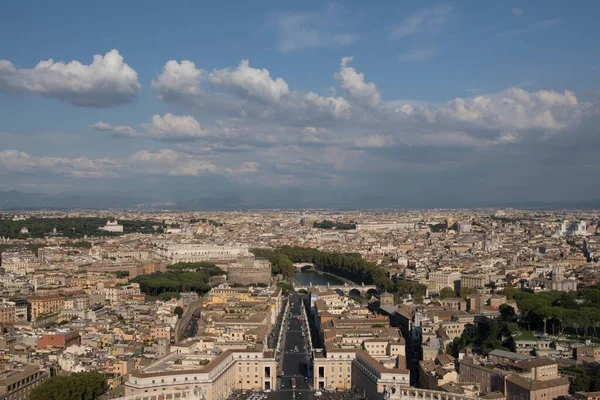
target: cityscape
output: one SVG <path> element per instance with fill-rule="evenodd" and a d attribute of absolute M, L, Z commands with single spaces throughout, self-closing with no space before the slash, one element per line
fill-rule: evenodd
<path fill-rule="evenodd" d="M 600 3 L 596 0 L 501 0 L 257 1 L 144 0 L 0 0 L 0 400 L 600 400 Z"/>
<path fill-rule="evenodd" d="M 121 399 L 380 399 L 431 398 L 442 399 L 593 398 L 600 389 L 596 368 L 600 359 L 600 286 L 599 280 L 600 214 L 589 211 L 539 211 L 511 209 L 358 211 L 311 210 L 226 212 L 53 211 L 3 211 L 0 220 L 1 280 L 0 338 L 3 367 L 0 390 L 3 399 L 55 399 L 67 390 L 76 398 Z"/>

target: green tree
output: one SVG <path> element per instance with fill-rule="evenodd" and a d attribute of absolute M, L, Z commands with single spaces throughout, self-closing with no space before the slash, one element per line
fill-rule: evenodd
<path fill-rule="evenodd" d="M 173 313 L 179 316 L 178 317 L 180 320 L 184 312 L 183 308 L 179 306 L 178 306 L 174 309 Z"/>
<path fill-rule="evenodd" d="M 294 291 L 294 287 L 291 284 L 283 282 L 280 282 L 276 285 L 282 289 L 283 294 L 286 294 Z"/>
<path fill-rule="evenodd" d="M 478 292 L 477 291 L 475 288 L 462 287 L 460 290 L 460 297 L 465 300 L 470 296 Z"/>
<path fill-rule="evenodd" d="M 162 293 L 157 297 L 161 300 L 163 300 L 167 301 L 173 299 L 171 298 L 180 299 L 181 295 L 179 293 L 175 292 L 164 292 L 166 293 Z"/>
<path fill-rule="evenodd" d="M 293 263 L 287 255 L 280 255 L 277 260 L 276 264 L 280 270 L 282 274 L 286 277 L 290 277 L 294 275 L 294 268 Z"/>
<path fill-rule="evenodd" d="M 452 288 L 446 287 L 445 287 L 440 290 L 440 299 L 452 298 L 456 296 L 455 292 Z"/>
<path fill-rule="evenodd" d="M 129 271 L 117 270 L 119 271 L 115 271 L 114 273 L 117 278 L 120 278 L 129 277 Z"/>
<path fill-rule="evenodd" d="M 107 389 L 103 375 L 95 372 L 84 372 L 80 373 L 76 373 L 66 376 L 55 376 L 46 380 L 41 384 L 30 392 L 29 399 L 32 400 L 94 400 L 99 398 Z"/>

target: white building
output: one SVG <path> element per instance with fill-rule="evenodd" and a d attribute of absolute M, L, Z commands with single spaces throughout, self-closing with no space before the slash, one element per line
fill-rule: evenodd
<path fill-rule="evenodd" d="M 240 258 L 253 257 L 247 245 L 232 246 L 220 245 L 189 243 L 176 243 L 168 241 L 166 242 L 154 242 L 155 251 L 158 255 L 167 259 L 173 262 L 190 262 L 213 261 L 221 261 L 236 260 Z"/>
<path fill-rule="evenodd" d="M 118 224 L 117 220 L 113 221 L 107 221 L 106 225 L 104 227 L 98 228 L 100 229 L 109 232 L 119 233 L 123 233 L 123 225 Z"/>
<path fill-rule="evenodd" d="M 586 236 L 588 235 L 586 222 L 582 220 L 583 221 L 571 221 L 565 220 L 559 224 L 557 228 L 557 236 Z"/>

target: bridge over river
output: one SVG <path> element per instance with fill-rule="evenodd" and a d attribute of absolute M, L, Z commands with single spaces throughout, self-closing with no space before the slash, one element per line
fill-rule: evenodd
<path fill-rule="evenodd" d="M 298 291 L 300 290 L 304 290 L 308 292 L 312 287 L 320 291 L 333 291 L 337 292 L 342 295 L 347 296 L 354 294 L 358 294 L 364 296 L 370 293 L 375 294 L 379 294 L 379 289 L 374 285 L 370 285 L 360 284 L 362 285 L 344 283 L 343 285 L 332 285 L 328 283 L 327 285 L 301 285 L 294 283 L 294 290 Z"/>

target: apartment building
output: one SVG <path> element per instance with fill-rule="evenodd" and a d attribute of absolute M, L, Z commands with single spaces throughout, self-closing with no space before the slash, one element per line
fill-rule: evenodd
<path fill-rule="evenodd" d="M 5 304 L 0 304 L 0 325 L 9 324 L 11 324 L 15 322 L 16 318 L 16 308 L 13 306 Z"/>
<path fill-rule="evenodd" d="M 55 295 L 50 295 L 48 296 L 32 296 L 27 299 L 30 307 L 30 316 L 32 321 L 35 321 L 39 316 L 59 312 L 63 308 L 65 299 L 63 296 Z"/>
<path fill-rule="evenodd" d="M 39 336 L 37 342 L 37 349 L 54 348 L 66 348 L 72 345 L 79 344 L 81 343 L 81 338 L 79 332 L 75 331 L 70 331 L 66 332 L 59 332 L 45 333 Z"/>
<path fill-rule="evenodd" d="M 236 390 L 269 390 L 276 387 L 277 381 L 277 362 L 272 352 L 258 350 L 227 350 L 214 357 L 210 351 L 203 354 L 190 354 L 172 353 L 147 367 L 140 370 L 132 371 L 125 385 L 125 395 L 159 395 L 164 392 L 189 390 L 196 389 L 207 400 L 225 400 Z"/>
<path fill-rule="evenodd" d="M 318 388 L 332 388 L 338 390 L 348 390 L 356 386 L 368 394 L 368 398 L 380 399 L 384 390 L 395 385 L 408 386 L 410 382 L 410 374 L 406 366 L 406 352 L 404 339 L 398 328 L 389 327 L 389 317 L 373 314 L 366 308 L 334 292 L 320 292 L 316 289 L 311 289 L 311 298 L 315 298 L 311 311 L 323 344 L 323 349 L 315 352 L 313 366 L 313 387 Z"/>
<path fill-rule="evenodd" d="M 6 365 L 6 369 L 0 373 L 0 399 L 5 400 L 27 400 L 31 391 L 38 386 L 48 377 L 48 373 L 44 370 L 37 366 L 31 365 L 27 365 L 23 366 L 15 365 L 14 366 Z"/>
<path fill-rule="evenodd" d="M 479 359 L 471 357 L 465 358 L 461 361 L 459 380 L 463 382 L 474 382 L 478 384 L 482 393 L 490 393 L 496 391 L 503 391 L 507 400 L 527 398 L 525 399 L 550 400 L 560 398 L 568 395 L 569 381 L 567 377 L 560 377 L 558 369 L 558 363 L 550 358 L 538 357 L 499 350 L 493 350 L 487 359 Z"/>
<path fill-rule="evenodd" d="M 460 288 L 472 288 L 476 289 L 483 288 L 490 282 L 490 276 L 481 274 L 480 275 L 462 274 L 460 278 Z"/>
<path fill-rule="evenodd" d="M 429 289 L 434 292 L 438 293 L 444 288 L 450 288 L 454 290 L 457 282 L 461 280 L 461 274 L 458 272 L 430 272 L 428 277 L 429 283 Z"/>

